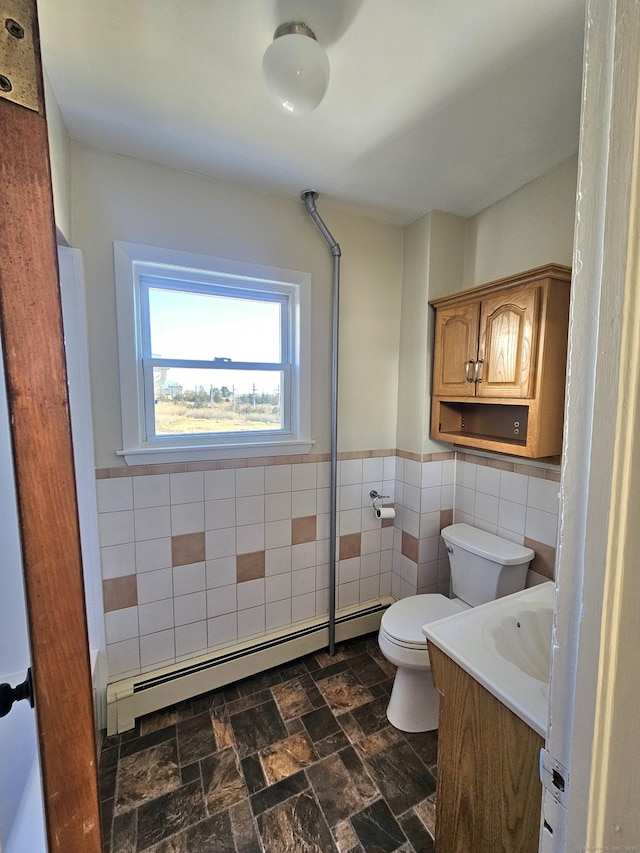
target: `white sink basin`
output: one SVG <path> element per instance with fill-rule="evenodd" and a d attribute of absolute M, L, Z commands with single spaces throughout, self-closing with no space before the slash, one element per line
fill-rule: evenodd
<path fill-rule="evenodd" d="M 554 583 L 548 582 L 423 626 L 423 634 L 543 737 L 546 733 L 550 653 L 553 613 Z"/>
<path fill-rule="evenodd" d="M 512 608 L 505 612 L 501 611 L 488 618 L 483 627 L 483 638 L 489 649 L 495 652 L 523 673 L 545 684 L 549 683 L 550 652 L 553 612 L 552 606 L 544 602 L 531 602 L 526 605 L 518 601 Z"/>

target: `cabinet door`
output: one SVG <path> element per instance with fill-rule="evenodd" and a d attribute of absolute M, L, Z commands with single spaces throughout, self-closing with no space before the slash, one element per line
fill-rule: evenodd
<path fill-rule="evenodd" d="M 480 308 L 479 301 L 447 308 L 439 309 L 436 314 L 436 321 L 434 355 L 433 396 L 475 396 L 474 368 L 477 351 Z"/>
<path fill-rule="evenodd" d="M 480 321 L 480 332 L 478 358 L 479 366 L 476 392 L 478 396 L 514 398 L 529 398 L 534 394 L 536 343 L 538 327 L 538 308 L 540 292 L 539 287 L 527 287 L 501 293 L 483 300 Z"/>

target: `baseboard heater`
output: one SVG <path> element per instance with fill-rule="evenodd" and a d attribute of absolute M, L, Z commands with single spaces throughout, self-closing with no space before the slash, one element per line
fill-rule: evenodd
<path fill-rule="evenodd" d="M 107 735 L 120 734 L 133 728 L 137 718 L 301 657 L 328 645 L 328 617 L 321 617 L 195 658 L 109 684 L 107 688 Z M 340 642 L 378 630 L 383 612 L 395 601 L 391 596 L 371 602 L 337 611 L 335 641 Z"/>

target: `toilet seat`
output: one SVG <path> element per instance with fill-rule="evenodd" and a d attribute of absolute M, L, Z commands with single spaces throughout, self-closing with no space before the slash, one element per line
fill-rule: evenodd
<path fill-rule="evenodd" d="M 461 601 L 449 599 L 441 594 L 432 593 L 406 597 L 396 602 L 387 609 L 382 617 L 380 629 L 391 643 L 406 648 L 427 651 L 426 641 L 421 629 L 424 624 L 441 619 L 459 612 L 465 608 Z"/>

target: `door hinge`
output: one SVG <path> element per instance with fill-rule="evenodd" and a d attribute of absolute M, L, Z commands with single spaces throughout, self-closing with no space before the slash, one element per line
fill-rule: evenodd
<path fill-rule="evenodd" d="M 20 105 L 36 112 L 40 111 L 35 50 L 34 46 L 32 10 L 35 4 L 27 0 L 0 0 L 0 97 Z"/>
<path fill-rule="evenodd" d="M 32 709 L 34 706 L 34 699 L 33 682 L 31 668 L 28 668 L 25 680 L 14 688 L 10 684 L 6 683 L 0 684 L 0 717 L 6 716 L 11 710 L 14 704 L 19 701 L 27 700 Z"/>

